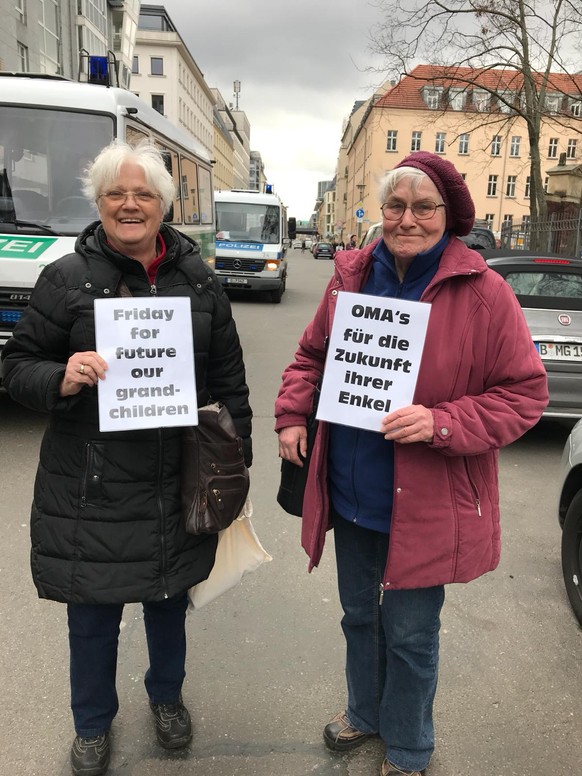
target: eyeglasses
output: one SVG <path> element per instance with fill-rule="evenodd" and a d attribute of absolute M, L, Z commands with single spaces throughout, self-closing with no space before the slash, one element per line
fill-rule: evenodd
<path fill-rule="evenodd" d="M 130 196 L 134 198 L 135 201 L 141 204 L 149 204 L 156 200 L 161 199 L 160 195 L 147 191 L 127 192 L 119 190 L 112 190 L 99 196 L 114 204 L 125 203 Z"/>
<path fill-rule="evenodd" d="M 428 201 L 414 203 L 410 206 L 406 206 L 402 203 L 398 202 L 388 203 L 384 203 L 381 207 L 382 214 L 387 220 L 394 221 L 400 220 L 403 217 L 405 210 L 410 209 L 414 217 L 420 220 L 426 220 L 431 218 L 436 212 L 438 208 L 445 207 L 445 204 L 438 204 Z"/>

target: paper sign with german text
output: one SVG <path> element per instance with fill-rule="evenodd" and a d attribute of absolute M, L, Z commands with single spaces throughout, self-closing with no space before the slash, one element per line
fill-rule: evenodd
<path fill-rule="evenodd" d="M 110 431 L 197 425 L 198 417 L 194 362 L 193 338 L 190 300 L 186 297 L 125 297 L 112 299 L 98 299 L 94 303 L 97 351 L 108 364 L 106 379 L 98 382 L 99 422 L 101 431 Z"/>
<path fill-rule="evenodd" d="M 317 415 L 318 419 L 379 432 L 381 419 L 389 413 L 412 403 L 424 345 L 430 312 L 430 304 L 389 297 L 380 297 L 348 292 L 339 292 L 326 361 Z"/>

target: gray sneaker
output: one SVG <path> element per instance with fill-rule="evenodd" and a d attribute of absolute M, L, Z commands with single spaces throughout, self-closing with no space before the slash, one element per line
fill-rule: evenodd
<path fill-rule="evenodd" d="M 424 776 L 425 770 L 420 771 L 416 770 L 413 771 L 403 770 L 388 761 L 388 759 L 385 759 L 382 764 L 380 774 L 380 776 Z"/>

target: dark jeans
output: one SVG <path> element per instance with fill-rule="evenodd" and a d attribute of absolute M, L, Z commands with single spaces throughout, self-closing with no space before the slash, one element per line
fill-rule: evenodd
<path fill-rule="evenodd" d="M 88 737 L 100 735 L 109 730 L 119 706 L 116 688 L 116 676 L 119 629 L 124 605 L 68 604 L 70 658 L 71 706 L 77 735 Z M 151 702 L 158 704 L 176 702 L 180 695 L 185 673 L 186 642 L 185 631 L 185 619 L 188 601 L 186 592 L 173 598 L 143 604 L 144 618 L 150 665 L 145 675 L 145 687 Z"/>
<path fill-rule="evenodd" d="M 359 527 L 335 514 L 333 519 L 340 600 L 344 612 L 342 627 L 347 643 L 346 673 L 348 693 L 347 714 L 352 725 L 362 732 L 379 733 L 385 744 L 388 759 L 403 770 L 421 770 L 426 768 L 434 750 L 433 703 L 437 685 L 440 613 L 444 600 L 444 586 L 410 590 L 387 590 L 379 606 L 379 587 L 382 582 L 387 558 L 389 535 Z"/>

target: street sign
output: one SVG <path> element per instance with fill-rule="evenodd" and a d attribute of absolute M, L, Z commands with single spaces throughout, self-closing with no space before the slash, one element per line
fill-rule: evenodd
<path fill-rule="evenodd" d="M 364 209 L 360 208 L 356 210 L 355 214 L 357 218 L 363 218 L 365 212 Z"/>

